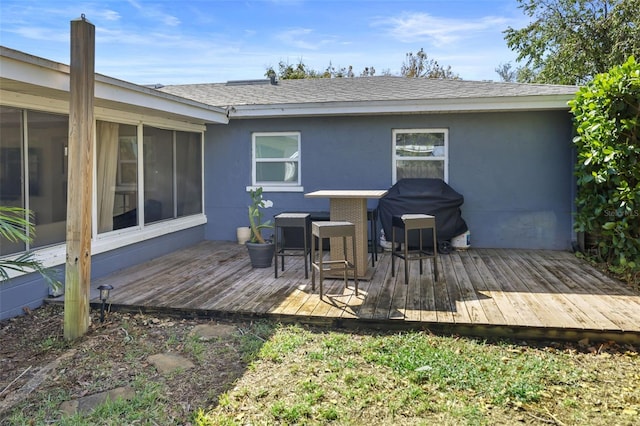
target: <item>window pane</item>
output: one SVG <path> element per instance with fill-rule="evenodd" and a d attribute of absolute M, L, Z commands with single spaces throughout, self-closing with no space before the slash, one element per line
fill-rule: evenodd
<path fill-rule="evenodd" d="M 97 152 L 97 189 L 98 229 L 99 233 L 130 227 L 138 225 L 137 204 L 137 149 L 136 126 L 98 121 L 96 126 Z"/>
<path fill-rule="evenodd" d="M 298 162 L 261 162 L 256 164 L 256 179 L 257 183 L 275 183 L 292 182 L 294 183 L 298 181 Z"/>
<path fill-rule="evenodd" d="M 298 158 L 298 135 L 270 135 L 266 136 L 262 135 L 260 136 L 256 136 L 255 148 L 256 152 L 255 155 L 257 159 L 276 158 L 274 159 Z"/>
<path fill-rule="evenodd" d="M 28 169 L 29 207 L 34 213 L 35 219 L 36 235 L 31 247 L 40 247 L 56 243 L 60 243 L 66 241 L 67 173 L 67 158 L 66 151 L 68 144 L 68 117 L 46 113 L 29 111 L 27 115 L 28 137 Z"/>
<path fill-rule="evenodd" d="M 426 160 L 419 161 L 399 160 L 396 164 L 396 172 L 397 180 L 408 178 L 437 178 L 444 179 L 444 161 L 432 160 L 434 161 L 424 161 Z"/>
<path fill-rule="evenodd" d="M 0 204 L 9 207 L 19 207 L 24 208 L 23 186 L 22 147 L 22 110 L 6 107 L 0 107 Z M 25 244 L 21 242 L 10 242 L 4 238 L 0 238 L 0 255 L 4 255 L 18 252 L 26 250 Z"/>
<path fill-rule="evenodd" d="M 145 223 L 150 223 L 165 219 L 173 218 L 174 193 L 173 188 L 173 131 L 166 130 L 149 127 L 144 127 L 144 142 L 143 146 L 144 158 L 144 177 Z"/>
<path fill-rule="evenodd" d="M 444 156 L 445 137 L 444 133 L 396 133 L 396 155 L 404 157 L 419 157 L 440 156 Z"/>
<path fill-rule="evenodd" d="M 188 215 L 202 213 L 202 162 L 201 135 L 198 133 L 176 132 L 176 172 L 177 216 L 180 217 Z"/>

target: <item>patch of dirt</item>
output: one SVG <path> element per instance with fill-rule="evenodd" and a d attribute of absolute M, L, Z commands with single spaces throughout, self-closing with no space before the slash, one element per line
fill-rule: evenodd
<path fill-rule="evenodd" d="M 123 386 L 161 386 L 162 424 L 189 424 L 198 408 L 207 411 L 216 408 L 220 394 L 232 389 L 230 401 L 243 400 L 231 417 L 262 419 L 267 415 L 262 407 L 277 406 L 283 394 L 290 394 L 300 380 L 301 368 L 307 364 L 302 358 L 288 364 L 261 360 L 251 369 L 247 369 L 248 362 L 275 329 L 263 323 L 213 321 L 205 319 L 187 319 L 118 312 L 108 313 L 105 323 L 99 323 L 99 313 L 92 312 L 92 323 L 87 334 L 73 343 L 63 339 L 63 306 L 46 305 L 23 316 L 0 322 L 0 425 L 8 424 L 8 416 L 22 415 L 27 424 L 56 423 L 60 416 L 59 407 L 61 403 Z M 585 372 L 578 388 L 560 384 L 548 388 L 543 399 L 530 407 L 492 408 L 487 416 L 493 424 L 577 424 L 574 419 L 581 418 L 581 424 L 608 424 L 635 425 L 640 417 L 640 373 L 637 347 L 612 343 L 595 343 L 584 340 L 576 343 L 528 342 L 515 343 L 514 350 L 519 352 L 552 353 L 571 358 L 576 367 Z M 185 358 L 195 366 L 163 374 L 152 365 L 149 357 L 158 354 L 174 354 Z M 376 366 L 367 364 L 361 373 L 366 376 L 377 375 Z M 257 398 L 248 398 L 249 392 L 242 389 L 258 390 L 268 389 Z M 226 407 L 218 407 L 214 412 L 222 412 Z M 321 353 L 322 347 L 311 352 Z M 624 416 L 615 421 L 617 414 Z M 202 333 L 200 338 L 193 333 Z"/>
<path fill-rule="evenodd" d="M 219 394 L 230 388 L 234 381 L 245 372 L 247 363 L 240 336 L 252 325 L 245 323 L 221 323 L 219 335 L 202 337 L 194 336 L 193 331 L 196 326 L 220 324 L 206 319 L 184 319 L 115 312 L 108 313 L 104 323 L 100 323 L 98 314 L 94 312 L 88 334 L 71 343 L 63 339 L 63 307 L 59 305 L 46 305 L 23 316 L 0 322 L 0 424 L 4 424 L 4 418 L 17 410 L 27 413 L 38 410 L 44 395 L 60 396 L 65 399 L 73 399 L 122 386 L 140 379 L 162 384 L 164 401 L 169 401 L 171 413 L 168 418 L 187 420 L 195 409 L 216 406 Z M 163 375 L 148 360 L 149 356 L 162 353 L 181 355 L 193 363 L 195 367 Z M 46 372 L 45 377 L 37 378 L 38 372 Z"/>

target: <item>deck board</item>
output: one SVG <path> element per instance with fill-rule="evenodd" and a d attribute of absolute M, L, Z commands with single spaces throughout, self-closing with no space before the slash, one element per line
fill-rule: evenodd
<path fill-rule="evenodd" d="M 286 266 L 275 279 L 273 268 L 251 269 L 245 247 L 228 242 L 205 242 L 115 273 L 92 282 L 92 288 L 107 283 L 114 287 L 109 301 L 114 309 L 124 309 L 227 317 L 247 315 L 318 324 L 397 328 L 402 325 L 459 334 L 525 338 L 604 339 L 640 343 L 640 294 L 567 252 L 538 250 L 470 249 L 439 256 L 440 279 L 434 283 L 431 260 L 424 261 L 424 273 L 420 275 L 417 261 L 409 262 L 409 283 L 405 286 L 403 260 L 397 258 L 396 275 L 392 277 L 390 252 L 380 253 L 371 280 L 359 282 L 359 296 L 355 295 L 352 279 L 346 289 L 342 279 L 325 279 L 324 297 L 320 300 L 317 281 L 315 292 L 311 288 L 311 277 L 304 279 L 304 263 L 302 258 L 287 258 Z"/>

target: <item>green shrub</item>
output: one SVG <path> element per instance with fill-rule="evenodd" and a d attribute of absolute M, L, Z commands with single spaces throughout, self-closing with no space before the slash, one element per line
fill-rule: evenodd
<path fill-rule="evenodd" d="M 577 148 L 577 162 L 575 170 L 577 178 L 577 210 L 575 224 L 577 231 L 598 236 L 598 260 L 611 264 L 620 271 L 633 272 L 640 268 L 640 103 L 640 65 L 631 57 L 623 65 L 612 68 L 609 72 L 597 75 L 592 82 L 581 88 L 569 105 L 574 116 L 576 135 L 573 140 Z"/>

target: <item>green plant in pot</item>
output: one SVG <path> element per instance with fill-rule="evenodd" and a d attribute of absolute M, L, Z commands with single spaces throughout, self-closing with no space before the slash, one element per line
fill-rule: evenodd
<path fill-rule="evenodd" d="M 250 190 L 251 202 L 248 208 L 250 228 L 251 232 L 250 240 L 246 244 L 253 268 L 264 268 L 271 267 L 274 254 L 274 245 L 272 241 L 263 237 L 262 232 L 264 229 L 273 228 L 272 220 L 263 221 L 264 217 L 263 209 L 272 207 L 273 203 L 269 200 L 263 200 L 263 188 L 260 187 L 254 190 Z"/>

